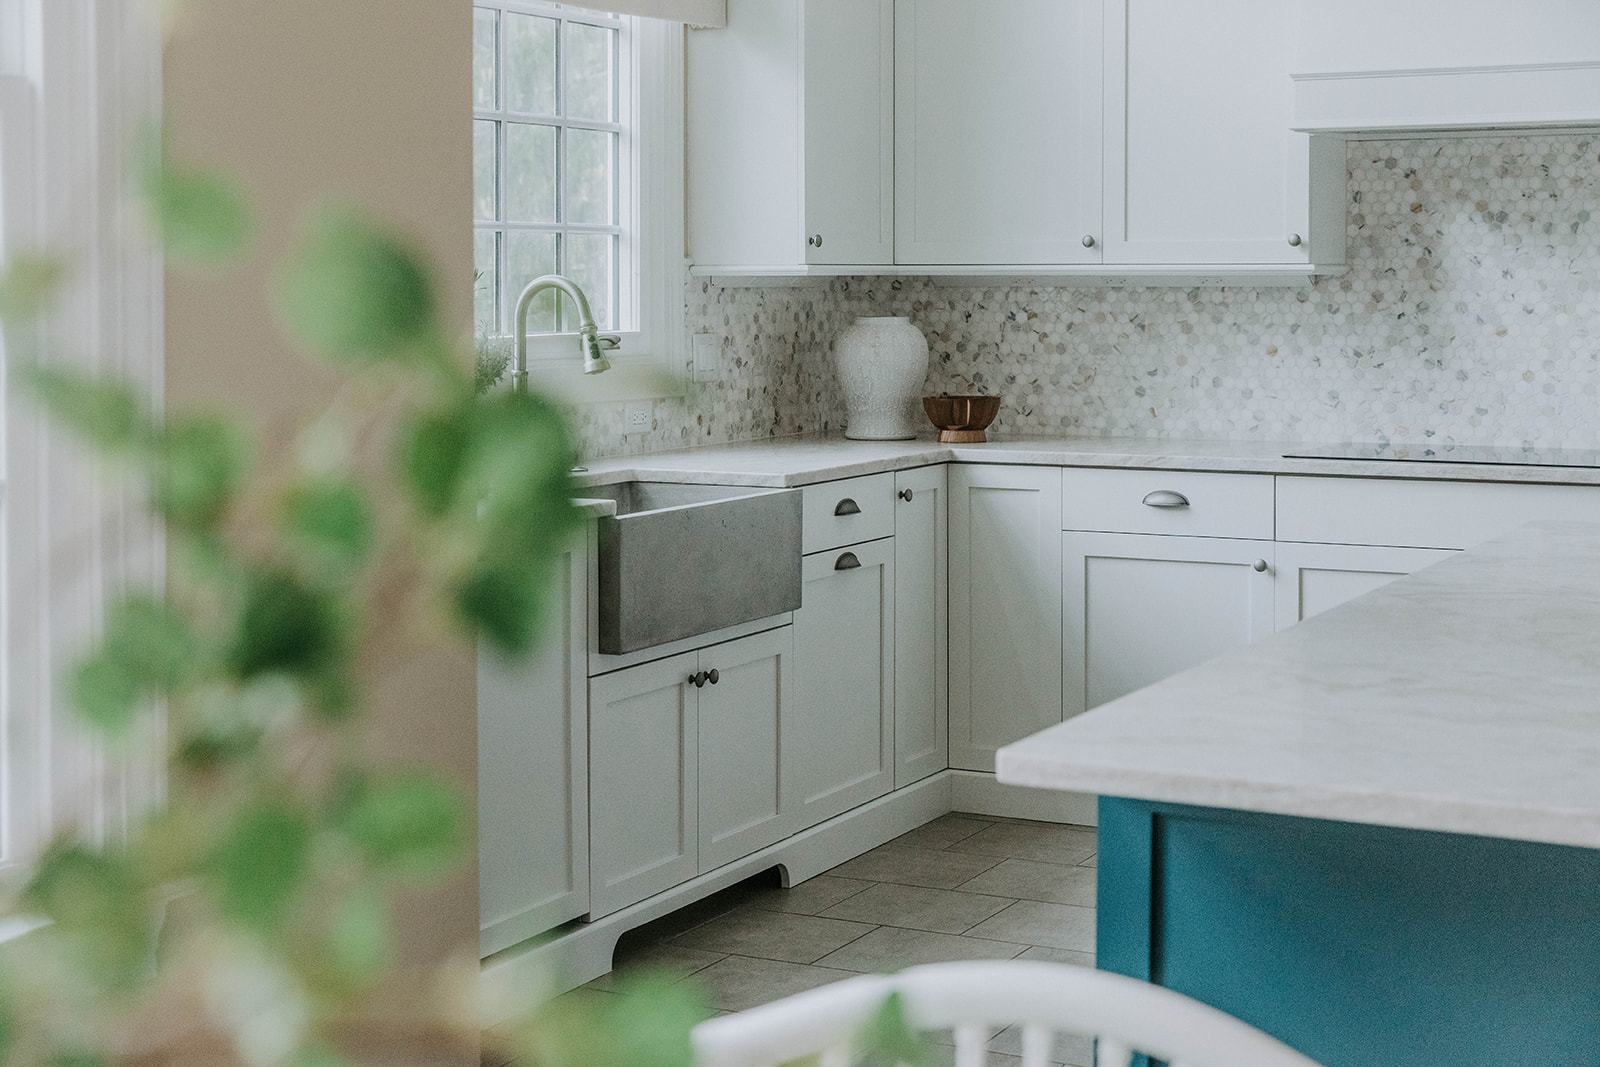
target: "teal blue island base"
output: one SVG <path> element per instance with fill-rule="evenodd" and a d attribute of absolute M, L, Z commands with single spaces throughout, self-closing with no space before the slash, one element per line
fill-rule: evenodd
<path fill-rule="evenodd" d="M 1328 1067 L 1504 1067 L 1509 1064 L 1600 1065 L 1600 850 L 1466 835 L 1113 798 L 1100 800 L 1097 966 L 1164 985 L 1222 1009 L 1278 1037 Z"/>

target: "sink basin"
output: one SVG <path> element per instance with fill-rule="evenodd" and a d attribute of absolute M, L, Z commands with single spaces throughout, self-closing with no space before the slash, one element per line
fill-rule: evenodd
<path fill-rule="evenodd" d="M 797 609 L 801 601 L 801 492 L 795 490 L 632 481 L 582 489 L 583 496 L 616 501 L 617 516 L 598 518 L 598 636 L 600 653 L 622 654 Z"/>

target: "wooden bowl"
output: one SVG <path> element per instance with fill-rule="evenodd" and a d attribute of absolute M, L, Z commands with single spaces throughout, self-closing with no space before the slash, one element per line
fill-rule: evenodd
<path fill-rule="evenodd" d="M 1001 397 L 988 395 L 966 395 L 956 396 L 942 395 L 923 397 L 924 409 L 931 422 L 940 430 L 939 441 L 943 443 L 981 443 L 986 441 L 985 429 L 998 415 Z"/>

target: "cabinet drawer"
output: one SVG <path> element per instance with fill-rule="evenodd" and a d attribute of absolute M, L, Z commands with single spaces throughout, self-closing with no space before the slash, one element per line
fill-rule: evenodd
<path fill-rule="evenodd" d="M 803 488 L 803 519 L 802 552 L 809 553 L 893 535 L 894 529 L 894 473 L 886 473 L 816 484 Z"/>
<path fill-rule="evenodd" d="M 1274 538 L 1274 487 L 1271 475 L 1089 469 L 1068 469 L 1063 472 L 1063 530 L 1161 534 L 1267 540 Z"/>
<path fill-rule="evenodd" d="M 1600 487 L 1347 478 L 1285 477 L 1277 478 L 1277 539 L 1285 541 L 1456 549 L 1465 549 L 1532 521 L 1551 520 L 1600 522 Z"/>

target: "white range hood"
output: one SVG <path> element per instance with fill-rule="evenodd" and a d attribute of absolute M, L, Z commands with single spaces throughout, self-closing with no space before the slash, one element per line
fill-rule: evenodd
<path fill-rule="evenodd" d="M 1600 126 L 1600 0 L 1299 0 L 1298 49 L 1290 70 L 1294 86 L 1294 129 L 1312 132 L 1341 133 Z"/>

